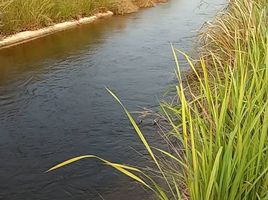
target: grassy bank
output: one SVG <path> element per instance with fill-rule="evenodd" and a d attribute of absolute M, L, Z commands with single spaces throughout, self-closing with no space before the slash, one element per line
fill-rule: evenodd
<path fill-rule="evenodd" d="M 137 11 L 141 7 L 146 7 L 153 6 L 155 2 L 159 2 L 159 0 L 0 0 L 0 36 L 8 35 L 22 31 L 28 30 L 32 30 L 47 26 L 55 23 L 83 17 L 92 15 L 99 12 L 110 10 L 118 14 L 122 14 L 129 13 Z"/>
<path fill-rule="evenodd" d="M 202 40 L 203 45 L 199 60 L 194 62 L 188 56 L 179 50 L 173 49 L 175 59 L 177 66 L 178 85 L 176 86 L 177 96 L 177 102 L 171 104 L 164 101 L 161 105 L 162 111 L 169 123 L 170 131 L 165 135 L 170 151 L 164 151 L 150 146 L 137 125 L 131 116 L 115 95 L 111 93 L 122 106 L 158 170 L 153 176 L 139 169 L 102 160 L 104 162 L 137 181 L 154 192 L 157 198 L 164 200 L 172 199 L 213 200 L 249 200 L 268 199 L 268 9 L 267 0 L 231 0 L 225 11 L 203 29 Z M 190 77 L 192 82 L 188 83 L 181 74 L 177 54 L 182 54 L 188 62 L 192 72 Z M 52 168 L 52 170 L 85 158 L 90 158 L 94 156 L 83 156 L 65 162 Z M 157 158 L 161 155 L 161 159 Z"/>
<path fill-rule="evenodd" d="M 181 141 L 183 148 L 178 157 L 183 162 L 181 174 L 176 172 L 171 167 L 167 171 L 173 179 L 178 180 L 177 186 L 183 183 L 186 197 L 197 200 L 206 199 L 236 200 L 241 199 L 247 200 L 268 199 L 268 87 L 268 0 L 231 0 L 228 8 L 203 30 L 202 40 L 204 45 L 198 63 L 193 63 L 188 56 L 184 55 L 192 69 L 195 79 L 194 84 L 183 84 L 178 68 L 178 80 L 177 93 L 179 100 L 177 105 L 163 104 L 163 109 L 166 113 L 172 127 L 172 135 Z M 182 53 L 176 50 L 174 52 Z"/>

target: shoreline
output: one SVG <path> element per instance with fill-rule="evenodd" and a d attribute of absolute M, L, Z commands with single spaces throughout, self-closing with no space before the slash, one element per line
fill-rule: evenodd
<path fill-rule="evenodd" d="M 35 30 L 30 30 L 18 32 L 13 34 L 1 37 L 0 34 L 0 50 L 8 48 L 22 44 L 40 38 L 62 31 L 77 27 L 78 26 L 91 23 L 101 18 L 110 17 L 114 15 L 121 15 L 136 12 L 141 8 L 154 7 L 156 4 L 169 2 L 166 0 L 151 0 L 145 3 L 144 0 L 133 0 L 135 1 L 122 0 L 121 4 L 124 8 L 118 7 L 116 10 L 115 8 L 109 9 L 108 7 L 108 11 L 95 14 L 90 16 L 84 17 L 79 18 L 74 20 L 69 20 L 62 22 L 57 22 L 53 25 L 47 26 L 42 27 Z"/>
<path fill-rule="evenodd" d="M 89 24 L 103 18 L 110 17 L 114 15 L 114 13 L 110 11 L 108 11 L 104 13 L 99 13 L 89 17 L 84 17 L 77 20 L 73 20 L 54 24 L 54 25 L 39 29 L 31 31 L 25 31 L 21 32 L 8 36 L 1 40 L 0 41 L 0 50 L 8 48 L 22 44 L 40 38 L 62 31 L 74 28 L 82 25 Z"/>

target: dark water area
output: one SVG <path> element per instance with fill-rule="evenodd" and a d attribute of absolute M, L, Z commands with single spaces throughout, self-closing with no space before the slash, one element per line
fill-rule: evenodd
<path fill-rule="evenodd" d="M 95 160 L 85 160 L 52 173 L 43 173 L 49 168 L 56 163 L 75 156 L 87 154 L 94 154 L 109 160 L 116 162 L 146 166 L 146 160 L 141 154 L 145 154 L 145 150 L 129 123 L 121 108 L 106 91 L 105 87 L 112 88 L 130 110 L 137 110 L 138 106 L 145 107 L 150 107 L 157 104 L 159 99 L 174 79 L 174 63 L 171 52 L 170 43 L 187 52 L 191 52 L 197 31 L 206 20 L 211 20 L 220 7 L 224 0 L 207 0 L 205 4 L 198 0 L 173 0 L 168 3 L 159 5 L 154 8 L 141 10 L 140 12 L 124 16 L 117 16 L 74 29 L 55 34 L 23 45 L 0 51 L 0 199 L 7 200 L 73 200 L 98 199 L 117 200 L 123 199 L 134 200 L 147 199 L 151 195 L 135 183 L 119 173 Z M 160 142 L 155 128 L 149 124 L 141 125 L 148 139 L 155 147 Z"/>

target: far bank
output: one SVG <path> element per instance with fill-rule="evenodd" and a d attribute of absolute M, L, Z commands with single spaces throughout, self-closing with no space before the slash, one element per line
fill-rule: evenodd
<path fill-rule="evenodd" d="M 60 31 L 72 28 L 79 25 L 90 23 L 100 18 L 111 16 L 114 14 L 119 15 L 127 14 L 138 11 L 141 8 L 152 7 L 157 3 L 166 2 L 166 0 L 97 0 L 93 2 L 85 0 L 75 1 L 66 0 L 68 1 L 59 0 L 55 1 L 49 0 L 27 0 L 23 1 L 19 0 L 3 0 L 0 4 L 0 48 L 6 48 L 33 40 Z"/>

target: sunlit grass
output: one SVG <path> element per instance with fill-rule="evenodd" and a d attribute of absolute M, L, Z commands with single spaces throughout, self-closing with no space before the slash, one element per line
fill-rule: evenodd
<path fill-rule="evenodd" d="M 251 200 L 268 198 L 268 154 L 267 150 L 268 142 L 268 30 L 267 1 L 260 0 L 250 1 L 237 0 L 231 2 L 225 14 L 216 19 L 214 23 L 208 26 L 204 34 L 205 44 L 203 55 L 197 63 L 193 63 L 188 56 L 179 51 L 173 50 L 176 58 L 176 52 L 182 53 L 188 61 L 196 78 L 194 92 L 191 87 L 185 87 L 181 79 L 178 62 L 177 61 L 179 85 L 177 87 L 178 102 L 179 106 L 167 104 L 162 105 L 173 129 L 173 136 L 179 139 L 183 146 L 182 159 L 187 167 L 182 174 L 182 180 L 186 185 L 188 196 L 192 199 L 216 199 L 227 200 L 244 199 Z"/>
<path fill-rule="evenodd" d="M 160 105 L 163 113 L 169 122 L 170 132 L 166 135 L 167 139 L 180 141 L 174 145 L 170 141 L 169 152 L 151 147 L 132 117 L 114 93 L 109 90 L 112 96 L 120 103 L 158 170 L 158 175 L 162 176 L 162 180 L 158 180 L 139 169 L 121 165 L 117 166 L 107 161 L 102 160 L 143 185 L 153 191 L 160 200 L 175 199 L 210 200 L 263 200 L 268 199 L 268 7 L 266 0 L 233 0 L 225 12 L 212 23 L 207 26 L 203 35 L 203 40 L 205 45 L 198 61 L 193 62 L 191 58 L 181 51 L 172 47 L 177 68 L 176 73 L 178 80 L 176 88 L 178 101 L 172 104 L 165 102 Z M 180 64 L 176 54 L 182 54 L 188 62 L 195 80 L 195 87 L 184 82 L 180 70 Z M 86 157 L 79 157 L 55 166 L 52 170 L 73 162 Z M 159 153 L 166 158 L 158 159 Z"/>

